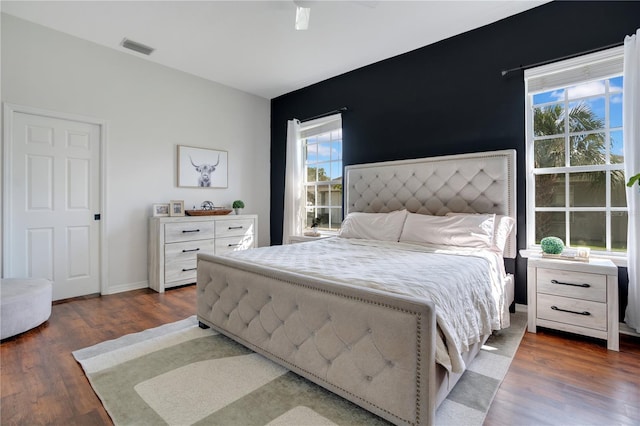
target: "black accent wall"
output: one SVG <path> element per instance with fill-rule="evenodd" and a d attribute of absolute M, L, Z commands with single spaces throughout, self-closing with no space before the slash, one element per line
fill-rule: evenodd
<path fill-rule="evenodd" d="M 517 149 L 518 247 L 525 248 L 525 135 L 524 110 L 525 100 L 523 72 L 518 71 L 502 77 L 501 70 L 547 61 L 622 42 L 640 27 L 640 1 L 571 2 L 564 1 L 549 3 L 492 24 L 356 70 L 281 96 L 271 100 L 271 244 L 281 244 L 283 210 L 287 119 L 303 119 L 345 106 L 349 109 L 343 115 L 343 165 L 503 149 Z M 507 268 L 516 274 L 516 302 L 526 304 L 526 259 L 507 260 Z M 622 309 L 626 304 L 626 282 L 620 282 Z M 626 279 L 626 271 L 621 269 L 621 278 Z"/>

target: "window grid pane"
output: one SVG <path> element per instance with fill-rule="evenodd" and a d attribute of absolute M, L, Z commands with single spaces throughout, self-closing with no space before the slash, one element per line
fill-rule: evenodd
<path fill-rule="evenodd" d="M 314 222 L 318 224 L 318 230 L 338 231 L 342 221 L 342 129 L 315 135 L 304 140 L 305 150 L 305 163 L 306 220 L 305 227 L 310 228 Z"/>
<path fill-rule="evenodd" d="M 623 77 L 614 78 L 584 83 L 560 89 L 530 95 L 531 107 L 531 133 L 527 143 L 533 144 L 531 163 L 533 167 L 533 200 L 534 221 L 532 231 L 536 245 L 546 236 L 558 236 L 569 246 L 587 246 L 596 251 L 626 251 L 626 199 L 624 187 L 621 106 Z M 561 168 L 561 173 L 553 173 L 553 168 Z"/>

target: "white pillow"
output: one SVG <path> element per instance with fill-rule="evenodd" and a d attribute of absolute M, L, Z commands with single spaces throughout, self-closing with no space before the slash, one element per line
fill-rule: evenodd
<path fill-rule="evenodd" d="M 407 213 L 406 209 L 387 213 L 367 213 L 359 212 L 349 213 L 342 223 L 338 236 L 345 238 L 355 238 L 397 242 L 400 236 Z"/>
<path fill-rule="evenodd" d="M 411 242 L 464 247 L 491 248 L 493 241 L 495 215 L 471 215 L 449 216 L 437 216 L 409 213 L 400 237 L 400 242 Z"/>
<path fill-rule="evenodd" d="M 515 225 L 515 221 L 512 217 L 496 214 L 492 248 L 495 251 L 504 255 L 504 252 L 509 236 Z M 474 215 L 479 215 L 475 213 L 460 213 L 448 212 L 445 216 Z"/>

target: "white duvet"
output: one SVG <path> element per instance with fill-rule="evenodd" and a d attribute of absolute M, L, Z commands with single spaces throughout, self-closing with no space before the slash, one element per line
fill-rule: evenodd
<path fill-rule="evenodd" d="M 341 238 L 337 237 L 305 243 L 266 247 L 244 251 L 233 252 L 225 256 L 248 262 L 254 265 L 261 265 L 395 293 L 423 298 L 433 301 L 436 307 L 436 320 L 441 332 L 436 338 L 436 361 L 450 371 L 458 373 L 464 371 L 465 367 L 461 354 L 494 330 L 509 326 L 509 317 L 502 318 L 504 310 L 504 270 L 502 257 L 491 251 L 422 246 L 415 244 Z"/>

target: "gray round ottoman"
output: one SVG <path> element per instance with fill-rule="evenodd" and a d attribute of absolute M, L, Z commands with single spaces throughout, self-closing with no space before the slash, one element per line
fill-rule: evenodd
<path fill-rule="evenodd" d="M 4 339 L 29 330 L 43 323 L 50 317 L 52 302 L 52 282 L 46 279 L 25 279 L 11 278 L 9 279 L 0 279 L 0 339 Z"/>

